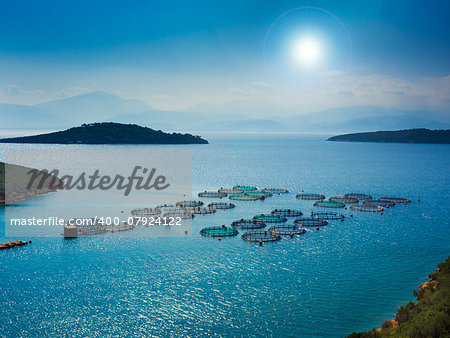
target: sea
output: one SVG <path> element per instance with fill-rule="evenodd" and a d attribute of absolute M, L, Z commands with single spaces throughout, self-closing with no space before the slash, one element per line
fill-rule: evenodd
<path fill-rule="evenodd" d="M 155 146 L 140 146 L 141 149 L 169 148 L 192 149 L 192 189 L 194 197 L 201 191 L 241 185 L 288 189 L 290 193 L 257 201 L 235 201 L 236 208 L 193 218 L 191 237 L 132 238 L 110 235 L 65 240 L 62 236 L 16 238 L 33 241 L 26 246 L 0 251 L 0 336 L 19 336 L 243 336 L 336 337 L 380 327 L 383 321 L 394 318 L 398 307 L 415 300 L 413 293 L 450 253 L 450 188 L 450 145 L 327 142 L 327 135 L 204 133 L 209 145 Z M 305 234 L 262 245 L 243 241 L 240 235 L 222 239 L 203 237 L 199 234 L 202 227 L 228 225 L 235 220 L 269 212 L 276 208 L 291 208 L 300 210 L 306 215 L 319 208 L 313 206 L 313 201 L 297 200 L 294 195 L 303 191 L 333 196 L 349 193 L 366 193 L 375 197 L 396 196 L 411 198 L 412 202 L 385 209 L 383 214 L 340 209 L 346 220 L 333 221 L 318 230 L 309 227 Z M 77 146 L 88 152 L 92 149 L 134 148 L 130 146 L 40 145 L 44 149 L 64 149 Z M 41 202 L 50 204 L 55 197 L 51 194 L 39 198 Z M 5 226 L 5 208 L 0 210 L 0 225 Z M 15 145 L 1 144 L 0 160 L 5 150 Z M 16 239 L 2 233 L 0 242 Z M 207 204 L 216 200 L 202 198 Z"/>

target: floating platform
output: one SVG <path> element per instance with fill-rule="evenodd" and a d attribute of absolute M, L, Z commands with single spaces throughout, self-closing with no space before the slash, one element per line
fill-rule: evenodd
<path fill-rule="evenodd" d="M 316 201 L 313 205 L 318 207 L 335 208 L 343 208 L 345 207 L 345 203 L 336 201 L 332 201 L 328 200 L 329 201 L 322 200 L 318 200 L 320 201 Z"/>
<path fill-rule="evenodd" d="M 299 218 L 294 221 L 294 224 L 298 226 L 315 227 L 328 225 L 328 221 L 324 219 L 314 218 Z"/>
<path fill-rule="evenodd" d="M 297 194 L 296 197 L 297 199 L 308 200 L 324 200 L 325 198 L 325 196 L 321 194 L 302 193 L 301 193 L 299 194 Z"/>
<path fill-rule="evenodd" d="M 289 193 L 289 190 L 285 189 L 277 188 L 265 188 L 260 191 L 267 192 L 268 192 L 275 195 L 285 194 Z"/>
<path fill-rule="evenodd" d="M 227 197 L 228 195 L 228 194 L 224 192 L 209 191 L 206 191 L 198 193 L 198 197 L 205 198 L 220 198 Z"/>
<path fill-rule="evenodd" d="M 352 205 L 349 207 L 353 210 L 357 211 L 372 212 L 380 212 L 384 210 L 384 208 L 383 207 L 378 205 L 359 204 L 357 205 Z"/>
<path fill-rule="evenodd" d="M 323 212 L 312 212 L 311 215 L 312 218 L 315 218 L 327 220 L 337 220 L 339 219 L 344 220 L 345 216 L 342 214 L 335 212 L 321 211 Z"/>
<path fill-rule="evenodd" d="M 361 201 L 369 201 L 373 199 L 373 196 L 367 194 L 357 193 L 350 193 L 344 195 L 347 199 L 348 197 L 352 198 L 355 198 Z"/>
<path fill-rule="evenodd" d="M 256 242 L 260 243 L 269 242 L 273 242 L 277 241 L 281 239 L 281 236 L 276 233 L 274 233 L 270 231 L 262 231 L 258 232 L 257 231 L 253 232 L 249 232 L 245 233 L 240 237 L 244 240 L 250 242 Z"/>
<path fill-rule="evenodd" d="M 303 214 L 301 211 L 293 209 L 275 209 L 270 213 L 272 214 L 285 217 L 299 217 L 303 215 Z"/>
<path fill-rule="evenodd" d="M 269 231 L 277 234 L 283 236 L 283 235 L 288 236 L 300 235 L 305 233 L 306 229 L 299 227 L 295 225 L 282 225 L 280 226 L 275 226 L 270 228 Z"/>
<path fill-rule="evenodd" d="M 359 199 L 354 197 L 336 196 L 334 196 L 329 198 L 330 201 L 335 201 L 344 203 L 349 204 L 354 204 L 359 203 Z"/>
<path fill-rule="evenodd" d="M 235 204 L 231 203 L 221 202 L 215 202 L 208 204 L 209 209 L 210 208 L 213 208 L 217 210 L 223 210 L 235 208 Z"/>
<path fill-rule="evenodd" d="M 203 228 L 200 232 L 201 236 L 212 237 L 230 237 L 235 236 L 239 233 L 235 228 L 223 226 L 211 226 L 213 227 L 209 227 Z"/>
<path fill-rule="evenodd" d="M 243 219 L 232 222 L 231 226 L 235 228 L 246 230 L 248 230 L 261 229 L 266 227 L 265 223 L 259 220 L 255 219 Z"/>
<path fill-rule="evenodd" d="M 287 222 L 287 218 L 286 217 L 272 214 L 261 214 L 253 217 L 253 219 L 264 222 L 265 223 L 282 223 Z"/>

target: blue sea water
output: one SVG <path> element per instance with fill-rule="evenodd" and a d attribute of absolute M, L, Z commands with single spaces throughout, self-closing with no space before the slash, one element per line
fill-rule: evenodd
<path fill-rule="evenodd" d="M 33 238 L 32 245 L 0 251 L 0 336 L 31 336 L 54 335 L 94 336 L 116 335 L 125 336 L 208 335 L 231 336 L 264 335 L 313 337 L 322 336 L 341 337 L 352 332 L 379 327 L 384 320 L 392 318 L 398 307 L 414 299 L 412 293 L 450 252 L 449 204 L 450 146 L 444 145 L 353 143 L 326 142 L 323 137 L 296 135 L 207 135 L 210 145 L 182 146 L 193 150 L 193 187 L 195 192 L 240 184 L 288 188 L 292 193 L 255 202 L 236 202 L 236 209 L 196 217 L 193 222 L 194 235 L 189 238 L 118 238 L 113 236 L 67 240 L 60 238 Z M 352 192 L 364 192 L 375 196 L 396 195 L 412 198 L 412 203 L 387 209 L 382 215 L 345 210 L 346 221 L 334 221 L 319 230 L 311 229 L 304 235 L 258 246 L 235 237 L 220 240 L 201 237 L 198 233 L 202 227 L 221 224 L 281 207 L 295 207 L 307 214 L 314 208 L 311 201 L 296 200 L 294 195 L 302 190 L 332 196 Z M 4 210 L 0 220 L 4 224 Z"/>

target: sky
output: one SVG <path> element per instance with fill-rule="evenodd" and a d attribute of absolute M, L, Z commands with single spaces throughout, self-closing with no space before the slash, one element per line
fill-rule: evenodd
<path fill-rule="evenodd" d="M 205 103 L 221 105 L 230 101 L 270 102 L 306 113 L 328 108 L 364 105 L 377 105 L 385 107 L 447 111 L 450 107 L 450 20 L 446 17 L 450 10 L 450 2 L 438 0 L 433 1 L 403 0 L 381 1 L 303 1 L 229 0 L 225 1 L 79 0 L 0 1 L 0 103 L 29 105 L 101 90 L 126 98 L 143 100 L 154 108 L 166 110 L 185 110 Z"/>

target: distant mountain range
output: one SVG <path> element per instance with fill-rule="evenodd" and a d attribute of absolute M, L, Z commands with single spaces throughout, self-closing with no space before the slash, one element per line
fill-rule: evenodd
<path fill-rule="evenodd" d="M 315 132 L 348 132 L 405 129 L 416 128 L 450 129 L 450 114 L 436 111 L 407 111 L 370 106 L 363 106 L 329 109 L 313 113 L 304 114 L 291 108 L 286 108 L 269 102 L 241 101 L 231 101 L 221 105 L 200 104 L 183 111 L 165 111 L 153 109 L 142 101 L 123 99 L 113 94 L 99 91 L 95 92 L 47 102 L 32 106 L 0 104 L 0 118 L 2 122 L 0 128 L 5 129 L 31 128 L 36 129 L 62 129 L 85 123 L 109 121 L 123 123 L 133 123 L 157 129 L 177 131 L 266 131 Z"/>

